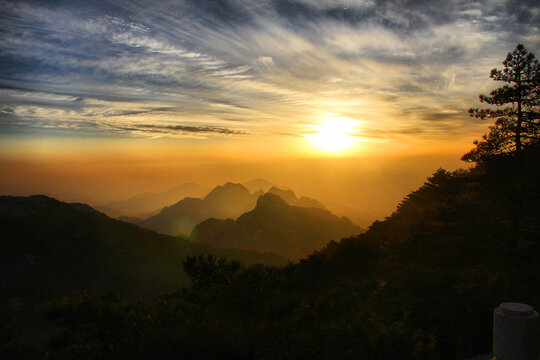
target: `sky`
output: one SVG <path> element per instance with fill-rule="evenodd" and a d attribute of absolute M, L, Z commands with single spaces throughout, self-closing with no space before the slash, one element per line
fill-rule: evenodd
<path fill-rule="evenodd" d="M 157 190 L 192 180 L 213 186 L 227 180 L 244 181 L 263 176 L 287 186 L 289 182 L 315 196 L 325 189 L 328 201 L 336 187 L 350 189 L 338 196 L 350 205 L 366 200 L 360 184 L 372 188 L 383 181 L 400 189 L 373 212 L 383 214 L 438 167 L 468 166 L 458 160 L 487 129 L 488 123 L 468 117 L 467 108 L 479 106 L 478 95 L 498 86 L 487 76 L 519 42 L 538 54 L 540 47 L 538 1 L 482 0 L 385 0 L 311 0 L 29 1 L 0 1 L 0 194 L 47 193 L 70 200 L 96 202 L 127 196 L 146 189 Z M 379 189 L 372 194 L 389 193 Z M 328 171 L 337 179 L 330 181 Z"/>

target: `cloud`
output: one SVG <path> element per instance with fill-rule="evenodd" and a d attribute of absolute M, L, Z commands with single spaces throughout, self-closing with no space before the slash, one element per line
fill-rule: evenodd
<path fill-rule="evenodd" d="M 59 2 L 53 3 L 28 1 L 6 2 L 0 18 L 0 86 L 1 116 L 8 117 L 21 128 L 60 127 L 76 132 L 86 128 L 115 134 L 119 132 L 181 134 L 205 134 L 217 136 L 240 136 L 244 134 L 295 134 L 330 113 L 339 113 L 363 123 L 362 133 L 367 137 L 391 136 L 460 133 L 479 126 L 462 118 L 463 110 L 475 104 L 477 94 L 493 87 L 488 78 L 489 70 L 500 64 L 507 52 L 525 38 L 530 51 L 538 52 L 540 44 L 537 34 L 539 5 L 533 1 L 502 0 L 498 1 L 356 0 L 193 0 L 153 2 L 147 1 L 86 2 Z M 242 130 L 229 128 L 232 122 L 242 124 Z"/>
<path fill-rule="evenodd" d="M 247 133 L 243 131 L 225 128 L 202 126 L 176 125 L 166 125 L 144 124 L 137 124 L 133 126 L 137 129 L 153 131 L 169 132 L 192 133 L 202 133 L 204 134 L 213 133 L 229 135 L 244 135 Z"/>

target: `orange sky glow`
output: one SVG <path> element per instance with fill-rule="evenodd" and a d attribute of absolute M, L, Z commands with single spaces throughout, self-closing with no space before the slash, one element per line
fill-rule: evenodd
<path fill-rule="evenodd" d="M 366 212 L 380 218 L 390 214 L 402 197 L 422 184 L 437 168 L 468 167 L 460 159 L 486 131 L 489 123 L 469 117 L 467 110 L 480 105 L 477 94 L 489 92 L 495 86 L 488 75 L 520 41 L 532 52 L 540 48 L 537 23 L 538 5 L 509 6 L 505 1 L 430 2 L 416 1 L 317 0 L 196 2 L 185 0 L 156 4 L 152 2 L 60 2 L 53 4 L 25 0 L 4 3 L 0 21 L 0 194 L 25 195 L 41 193 L 69 201 L 80 201 L 95 205 L 149 191 L 162 191 L 189 181 L 210 187 L 229 181 L 240 182 L 261 178 L 324 202 L 331 209 L 353 209 L 344 213 Z"/>

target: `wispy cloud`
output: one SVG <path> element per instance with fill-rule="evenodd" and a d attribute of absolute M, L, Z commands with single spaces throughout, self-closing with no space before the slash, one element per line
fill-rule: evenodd
<path fill-rule="evenodd" d="M 134 126 L 138 129 L 146 130 L 159 131 L 169 133 L 169 132 L 190 133 L 215 133 L 229 135 L 243 135 L 247 132 L 225 128 L 214 127 L 204 126 L 197 126 L 175 125 L 163 125 L 143 124 L 139 124 Z"/>
<path fill-rule="evenodd" d="M 540 50 L 537 1 L 499 1 L 351 0 L 343 1 L 309 0 L 196 0 L 171 1 L 65 2 L 52 4 L 29 1 L 3 2 L 0 18 L 0 131 L 30 131 L 37 128 L 64 128 L 75 133 L 87 130 L 153 137 L 157 131 L 164 136 L 220 136 L 297 134 L 327 114 L 341 114 L 362 123 L 360 135 L 367 137 L 396 136 L 445 137 L 462 134 L 477 124 L 463 111 L 476 102 L 476 94 L 491 87 L 487 75 L 518 42 L 525 42 L 531 51 Z"/>

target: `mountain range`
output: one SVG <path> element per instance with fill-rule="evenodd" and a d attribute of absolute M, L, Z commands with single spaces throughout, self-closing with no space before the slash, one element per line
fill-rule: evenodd
<path fill-rule="evenodd" d="M 141 295 L 150 298 L 179 287 L 185 283 L 186 277 L 181 268 L 182 261 L 189 255 L 207 253 L 236 259 L 246 263 L 285 264 L 288 260 L 296 260 L 331 241 L 363 231 L 346 218 L 333 215 L 318 201 L 303 197 L 297 198 L 293 191 L 270 187 L 265 195 L 262 190 L 252 193 L 241 184 L 226 183 L 213 189 L 203 198 L 186 198 L 162 210 L 159 214 L 144 220 L 133 218 L 140 226 L 110 217 L 85 204 L 65 203 L 43 195 L 26 197 L 0 196 L 0 244 L 3 250 L 0 256 L 0 305 L 5 306 L 32 306 L 45 303 L 59 296 L 72 295 L 83 290 L 102 292 L 112 290 L 124 299 Z M 194 228 L 192 241 L 185 235 L 191 233 Z"/>
<path fill-rule="evenodd" d="M 124 200 L 111 201 L 107 203 L 95 206 L 95 208 L 111 217 L 117 218 L 123 216 L 144 218 L 158 213 L 161 208 L 168 206 L 185 197 L 201 197 L 207 194 L 210 189 L 201 186 L 193 183 L 185 183 L 168 190 L 156 193 L 150 192 L 139 194 Z"/>
<path fill-rule="evenodd" d="M 272 192 L 268 192 L 258 198 L 256 206 L 252 211 L 243 214 L 237 220 L 229 219 L 209 219 L 202 222 L 194 228 L 191 238 L 196 243 L 202 243 L 218 248 L 232 248 L 275 253 L 293 260 L 297 260 L 324 246 L 330 241 L 360 233 L 364 230 L 345 217 L 337 217 L 327 210 L 315 207 L 291 206 L 281 197 Z M 292 192 L 273 191 L 284 194 L 288 197 L 292 196 L 296 199 L 295 203 L 306 203 L 310 204 L 315 200 L 307 199 L 297 199 Z"/>
<path fill-rule="evenodd" d="M 262 192 L 251 194 L 245 187 L 240 184 L 234 184 L 229 182 L 221 186 L 218 186 L 211 191 L 203 198 L 199 198 L 187 197 L 169 206 L 165 207 L 157 214 L 146 219 L 120 218 L 123 220 L 132 222 L 142 227 L 154 230 L 160 233 L 176 236 L 188 236 L 196 225 L 202 221 L 211 218 L 235 218 L 250 210 L 254 207 L 258 197 Z"/>
<path fill-rule="evenodd" d="M 196 225 L 203 221 L 211 218 L 220 219 L 235 219 L 254 208 L 259 197 L 265 193 L 260 189 L 252 193 L 242 184 L 228 182 L 222 186 L 218 186 L 211 191 L 203 199 L 187 197 L 163 209 L 157 214 L 146 219 L 142 219 L 130 217 L 120 217 L 121 220 L 133 223 L 146 228 L 154 230 L 160 233 L 176 236 L 189 236 Z M 283 190 L 264 182 L 264 184 L 269 185 L 268 192 L 279 196 L 290 205 L 325 209 L 324 205 L 318 201 L 307 197 L 298 198 L 292 190 Z M 257 180 L 256 186 L 263 185 L 262 180 Z"/>

